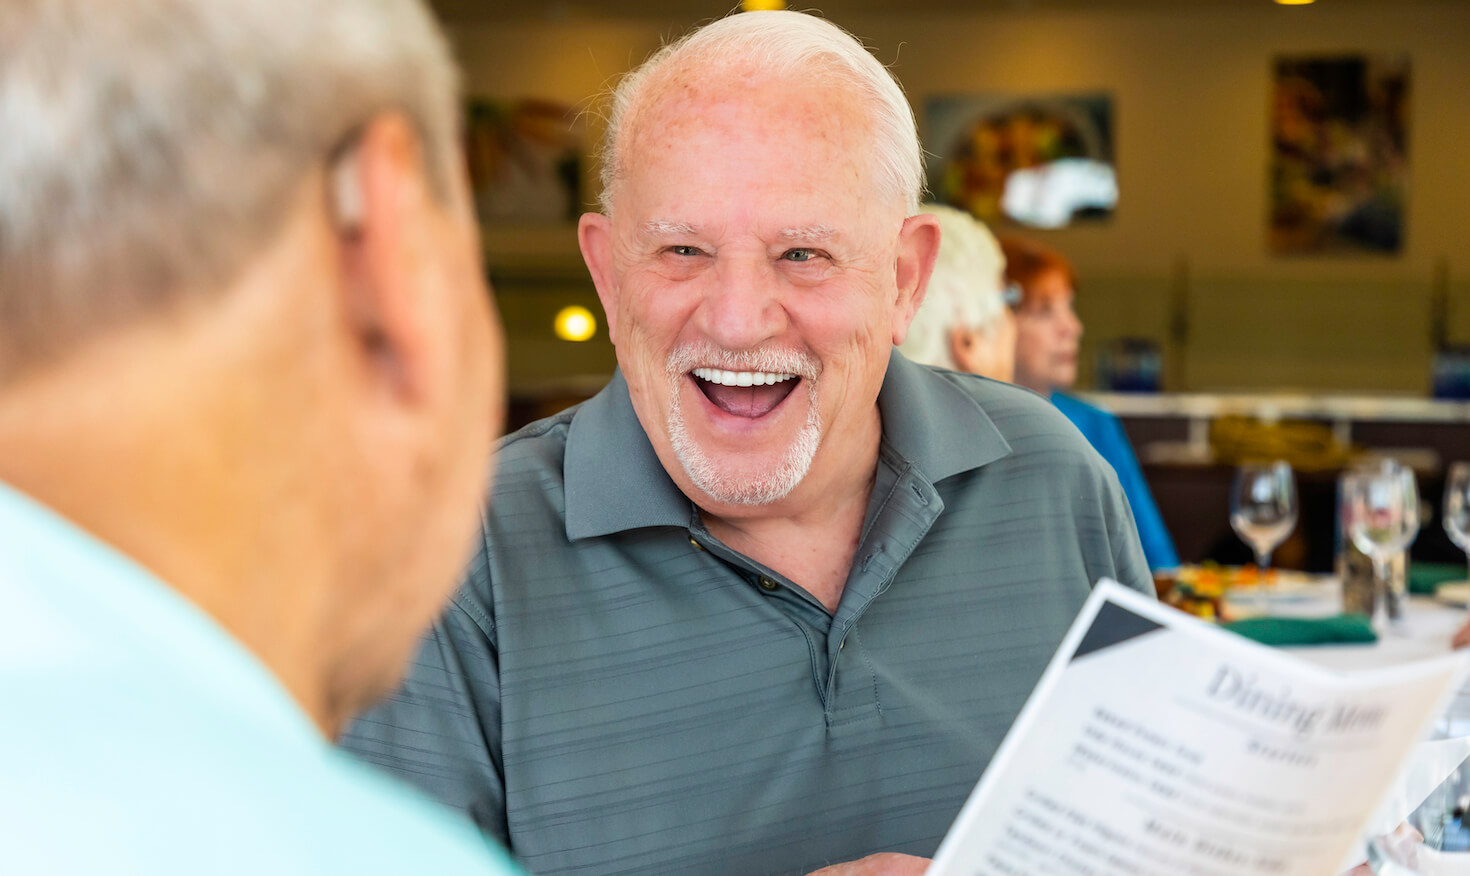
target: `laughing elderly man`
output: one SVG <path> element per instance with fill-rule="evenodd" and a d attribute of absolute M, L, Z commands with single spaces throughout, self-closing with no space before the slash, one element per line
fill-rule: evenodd
<path fill-rule="evenodd" d="M 606 311 L 620 371 L 595 399 L 507 438 L 481 548 L 449 613 L 440 620 L 397 699 L 357 724 L 348 744 L 465 810 L 538 873 L 801 873 L 838 862 L 833 872 L 918 873 L 954 817 L 1092 586 L 1103 575 L 1152 591 L 1127 504 L 1110 469 L 1045 401 L 1009 385 L 914 365 L 893 352 L 923 294 L 939 241 L 934 218 L 916 210 L 923 174 L 912 114 L 893 78 L 855 40 L 814 16 L 770 12 L 727 17 L 664 49 L 618 87 L 607 134 L 604 213 L 582 217 L 579 242 Z"/>

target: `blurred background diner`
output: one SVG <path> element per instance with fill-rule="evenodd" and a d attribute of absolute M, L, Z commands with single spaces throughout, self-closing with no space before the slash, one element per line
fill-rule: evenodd
<path fill-rule="evenodd" d="M 1066 257 L 1082 281 L 1074 312 L 1082 326 L 1070 395 L 1118 417 L 1181 564 L 1250 564 L 1254 552 L 1230 525 L 1230 496 L 1238 465 L 1285 459 L 1293 469 L 1299 520 L 1271 559 L 1281 568 L 1330 573 L 1339 563 L 1338 480 L 1357 462 L 1380 455 L 1399 460 L 1416 474 L 1423 516 L 1405 574 L 1417 589 L 1465 576 L 1464 558 L 1441 527 L 1443 485 L 1449 464 L 1470 454 L 1470 287 L 1470 182 L 1461 153 L 1470 131 L 1461 85 L 1470 78 L 1470 5 L 1456 0 L 1319 0 L 1307 5 L 1240 0 L 830 0 L 821 11 L 867 41 L 907 89 L 928 152 L 931 199 L 969 211 L 1001 236 L 1020 235 Z M 594 293 L 576 246 L 574 216 L 596 200 L 602 92 L 666 36 L 729 11 L 728 0 L 557 0 L 537 4 L 434 0 L 467 72 L 471 154 L 491 271 L 507 325 L 512 426 L 584 399 L 604 383 L 615 362 Z"/>
<path fill-rule="evenodd" d="M 1005 258 L 999 242 L 985 225 L 963 211 L 948 206 L 928 204 L 922 208 L 938 218 L 942 241 L 925 297 L 911 324 L 899 351 L 915 362 L 1012 382 L 1016 363 L 1017 321 L 1006 300 Z"/>
<path fill-rule="evenodd" d="M 1019 293 L 1015 306 L 1016 337 L 1014 381 L 1050 399 L 1113 467 L 1128 498 L 1150 569 L 1171 569 L 1180 565 L 1176 549 L 1155 503 L 1124 428 L 1118 418 L 1107 411 L 1065 392 L 1076 386 L 1082 324 L 1075 311 L 1076 274 L 1069 261 L 1059 253 L 1028 238 L 1012 236 L 1002 241 L 1007 285 Z"/>

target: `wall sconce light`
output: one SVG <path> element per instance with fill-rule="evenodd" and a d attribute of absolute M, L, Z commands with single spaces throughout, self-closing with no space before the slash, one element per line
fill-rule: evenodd
<path fill-rule="evenodd" d="M 554 330 L 557 337 L 563 340 L 579 342 L 589 340 L 597 331 L 597 322 L 595 316 L 585 307 L 573 305 L 562 308 L 554 317 Z"/>

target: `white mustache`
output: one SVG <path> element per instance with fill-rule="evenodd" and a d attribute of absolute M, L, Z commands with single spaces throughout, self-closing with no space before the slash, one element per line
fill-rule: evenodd
<path fill-rule="evenodd" d="M 803 378 L 815 381 L 821 372 L 821 361 L 810 354 L 794 350 L 767 347 L 747 350 L 727 350 L 706 342 L 693 342 L 679 347 L 670 353 L 667 365 L 669 376 L 676 376 L 687 373 L 698 367 L 712 368 L 736 372 L 749 371 L 796 374 Z"/>

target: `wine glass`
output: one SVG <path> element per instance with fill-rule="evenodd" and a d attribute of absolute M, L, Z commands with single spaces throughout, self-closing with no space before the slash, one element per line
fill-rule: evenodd
<path fill-rule="evenodd" d="M 1470 556 L 1470 462 L 1456 462 L 1450 467 L 1445 487 L 1442 520 L 1444 529 L 1451 541 Z"/>
<path fill-rule="evenodd" d="M 1384 460 L 1378 467 L 1350 472 L 1344 476 L 1342 493 L 1349 535 L 1355 547 L 1372 560 L 1376 579 L 1387 585 L 1385 606 L 1393 618 L 1404 597 L 1405 582 L 1391 577 L 1389 563 L 1413 542 L 1420 527 L 1418 492 L 1413 470 L 1392 460 Z"/>
<path fill-rule="evenodd" d="M 1254 550 L 1258 570 L 1263 575 L 1268 567 L 1271 553 L 1294 529 L 1298 518 L 1297 492 L 1291 467 L 1284 460 L 1268 464 L 1246 464 L 1238 469 L 1232 490 L 1230 519 L 1233 530 Z"/>

